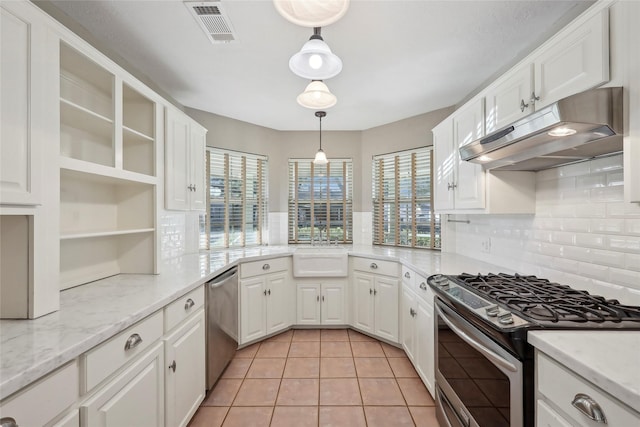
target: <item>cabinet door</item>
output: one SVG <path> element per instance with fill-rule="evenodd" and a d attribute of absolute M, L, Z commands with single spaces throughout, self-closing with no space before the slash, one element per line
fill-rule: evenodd
<path fill-rule="evenodd" d="M 434 326 L 433 307 L 418 298 L 416 321 L 416 364 L 415 362 L 416 369 L 432 396 L 435 397 L 435 375 L 434 366 L 435 358 L 434 335 Z"/>
<path fill-rule="evenodd" d="M 597 86 L 609 80 L 609 24 L 608 9 L 604 9 L 569 34 L 557 39 L 534 58 L 535 70 L 535 87 L 536 95 L 540 98 L 535 104 L 536 109 L 554 102 L 565 97 Z"/>
<path fill-rule="evenodd" d="M 353 306 L 353 325 L 358 328 L 364 331 L 374 333 L 374 314 L 373 293 L 375 284 L 373 275 L 354 272 L 353 277 L 353 293 L 354 297 Z"/>
<path fill-rule="evenodd" d="M 149 427 L 155 427 L 164 425 L 164 374 L 165 366 L 163 354 L 163 342 L 158 342 L 145 355 L 141 357 L 80 407 L 81 413 L 81 424 L 94 427 L 120 427 L 124 426 Z"/>
<path fill-rule="evenodd" d="M 321 307 L 321 316 L 322 324 L 343 325 L 347 323 L 345 317 L 345 297 L 344 286 L 341 284 L 322 284 Z"/>
<path fill-rule="evenodd" d="M 267 292 L 266 305 L 267 303 L 266 314 L 266 333 L 270 334 L 286 328 L 290 326 L 292 322 L 294 310 L 293 302 L 295 297 L 293 293 L 295 290 L 290 284 L 285 273 L 279 273 L 266 276 L 265 288 Z"/>
<path fill-rule="evenodd" d="M 321 323 L 320 310 L 320 284 L 297 284 L 297 319 L 295 323 L 305 325 L 318 325 Z"/>
<path fill-rule="evenodd" d="M 532 92 L 533 64 L 528 64 L 516 70 L 511 71 L 496 84 L 488 89 L 485 96 L 486 104 L 485 125 L 487 134 L 510 124 L 534 111 L 534 105 L 530 100 Z"/>
<path fill-rule="evenodd" d="M 50 426 L 52 427 L 80 427 L 80 417 L 79 410 L 75 409 L 65 417 L 55 423 Z"/>
<path fill-rule="evenodd" d="M 448 119 L 433 129 L 434 161 L 434 207 L 436 211 L 449 210 L 454 208 L 454 198 L 452 188 L 451 188 L 455 180 L 454 173 L 455 164 L 457 162 L 453 144 L 453 127 L 452 120 Z"/>
<path fill-rule="evenodd" d="M 375 305 L 375 317 L 374 321 L 375 329 L 375 334 L 392 342 L 399 342 L 399 336 L 398 332 L 399 326 L 398 312 L 399 308 L 399 280 L 384 277 L 377 277 L 375 280 L 375 291 L 374 295 Z"/>
<path fill-rule="evenodd" d="M 188 151 L 190 142 L 190 125 L 189 118 L 182 113 L 172 108 L 167 107 L 166 112 L 166 143 L 165 162 L 166 166 L 165 191 L 165 204 L 167 209 L 180 210 L 189 210 L 189 205 L 190 191 L 189 186 L 190 184 Z"/>
<path fill-rule="evenodd" d="M 240 344 L 263 337 L 267 333 L 266 328 L 266 308 L 265 283 L 263 277 L 257 277 L 241 281 L 240 286 L 241 328 L 241 340 Z"/>
<path fill-rule="evenodd" d="M 409 359 L 415 364 L 416 334 L 416 321 L 415 316 L 417 315 L 416 306 L 416 296 L 403 285 L 402 298 L 402 304 L 400 317 L 401 321 L 401 330 L 402 336 L 401 343 Z"/>
<path fill-rule="evenodd" d="M 454 192 L 455 206 L 456 209 L 464 209 L 485 208 L 485 176 L 481 165 L 461 160 L 458 151 L 459 147 L 469 143 L 483 136 L 484 132 L 484 101 L 482 98 L 465 106 L 463 110 L 456 114 L 453 119 L 454 146 L 457 170 L 456 185 Z"/>
<path fill-rule="evenodd" d="M 186 426 L 204 398 L 206 389 L 205 380 L 205 325 L 204 310 L 200 310 L 198 314 L 169 336 L 165 338 L 165 359 L 167 367 L 165 381 L 165 392 L 166 426 Z"/>
<path fill-rule="evenodd" d="M 193 122 L 191 126 L 190 139 L 189 161 L 190 171 L 190 181 L 188 185 L 193 186 L 189 193 L 190 199 L 190 210 L 206 211 L 206 191 L 207 187 L 206 183 L 205 162 L 206 130 Z"/>

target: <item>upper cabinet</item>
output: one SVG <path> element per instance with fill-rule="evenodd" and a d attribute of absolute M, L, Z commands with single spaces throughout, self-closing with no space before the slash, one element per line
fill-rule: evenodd
<path fill-rule="evenodd" d="M 166 132 L 165 205 L 166 209 L 179 210 L 189 210 L 206 211 L 206 196 L 205 159 L 206 137 L 207 130 L 181 111 L 173 107 L 166 107 Z"/>
<path fill-rule="evenodd" d="M 485 208 L 485 176 L 481 165 L 460 160 L 459 148 L 475 140 L 484 136 L 484 98 L 480 98 L 468 103 L 453 115 L 453 149 L 456 159 L 455 164 L 457 171 L 456 180 L 452 183 L 451 188 L 454 194 L 455 206 L 458 209 Z"/>
<path fill-rule="evenodd" d="M 609 80 L 609 18 L 608 9 L 603 9 L 582 24 L 551 39 L 537 51 L 498 79 L 482 92 L 486 99 L 486 133 L 491 133 L 541 108 L 567 96 L 601 85 Z"/>

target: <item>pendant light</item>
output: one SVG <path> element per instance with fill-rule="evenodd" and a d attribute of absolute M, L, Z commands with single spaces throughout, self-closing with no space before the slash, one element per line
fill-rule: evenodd
<path fill-rule="evenodd" d="M 318 166 L 326 165 L 328 162 L 326 155 L 322 149 L 322 118 L 326 116 L 326 111 L 316 111 L 315 116 L 319 118 L 319 124 L 320 122 L 319 131 L 319 149 L 317 152 L 313 161 L 314 165 L 320 165 Z"/>
<path fill-rule="evenodd" d="M 321 27 L 329 25 L 335 22 L 344 16 L 349 6 L 349 0 L 274 0 L 274 5 L 277 11 L 286 19 L 294 24 L 306 27 Z"/>
<path fill-rule="evenodd" d="M 304 107 L 317 110 L 329 108 L 333 106 L 337 103 L 337 99 L 335 95 L 331 93 L 326 84 L 319 80 L 314 80 L 305 88 L 304 92 L 297 97 L 297 102 Z"/>
<path fill-rule="evenodd" d="M 291 57 L 289 63 L 289 67 L 293 73 L 303 78 L 310 80 L 323 80 L 331 78 L 340 73 L 342 69 L 342 62 L 340 58 L 333 53 L 329 47 L 324 41 L 320 34 L 322 28 L 314 27 L 314 33 L 310 38 L 303 46 L 300 51 Z"/>

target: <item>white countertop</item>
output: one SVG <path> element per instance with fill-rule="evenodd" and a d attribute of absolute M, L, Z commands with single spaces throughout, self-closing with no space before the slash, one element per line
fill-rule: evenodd
<path fill-rule="evenodd" d="M 296 247 L 278 246 L 259 247 L 188 255 L 165 261 L 160 267 L 160 275 L 118 275 L 61 292 L 60 310 L 34 320 L 0 320 L 0 400 L 77 357 L 88 350 L 149 315 L 239 262 L 292 254 Z M 349 246 L 348 251 L 351 256 L 363 256 L 379 259 L 394 259 L 427 276 L 435 273 L 456 274 L 463 272 L 483 273 L 507 271 L 496 266 L 455 254 L 441 253 L 436 251 L 366 246 Z"/>
<path fill-rule="evenodd" d="M 640 413 L 640 331 L 609 331 L 533 331 L 528 333 L 528 341 L 538 349 L 635 410 Z"/>

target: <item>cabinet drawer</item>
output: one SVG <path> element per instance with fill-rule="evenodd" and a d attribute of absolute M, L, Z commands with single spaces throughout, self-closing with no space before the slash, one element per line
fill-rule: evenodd
<path fill-rule="evenodd" d="M 363 258 L 356 257 L 352 257 L 353 267 L 356 270 L 369 272 L 377 274 L 392 276 L 397 278 L 399 274 L 399 264 L 395 262 L 391 261 L 378 260 Z"/>
<path fill-rule="evenodd" d="M 270 259 L 267 260 L 242 263 L 240 269 L 240 278 L 246 278 L 273 272 L 286 271 L 289 265 L 290 257 L 284 257 L 280 258 Z"/>
<path fill-rule="evenodd" d="M 420 275 L 416 275 L 416 280 L 415 291 L 417 295 L 421 298 L 428 304 L 432 306 L 434 297 L 433 293 L 431 289 L 427 283 L 426 277 Z"/>
<path fill-rule="evenodd" d="M 163 334 L 163 312 L 159 311 L 150 316 L 87 352 L 83 357 L 83 377 L 81 383 L 83 393 L 87 392 L 128 362 L 132 360 L 159 339 Z"/>
<path fill-rule="evenodd" d="M 417 274 L 412 270 L 403 264 L 401 267 L 401 272 L 403 284 L 407 286 L 411 289 L 414 290 L 416 281 Z"/>
<path fill-rule="evenodd" d="M 165 332 L 168 332 L 193 313 L 197 312 L 199 308 L 204 306 L 204 299 L 205 297 L 204 286 L 201 286 L 196 289 L 181 297 L 164 308 L 164 328 Z"/>
<path fill-rule="evenodd" d="M 76 360 L 52 373 L 34 384 L 27 387 L 12 397 L 0 403 L 0 418 L 7 417 L 13 418 L 19 426 L 43 426 L 51 421 L 69 407 L 76 402 L 79 396 L 79 372 Z"/>
<path fill-rule="evenodd" d="M 607 427 L 624 427 L 637 425 L 640 415 L 632 411 L 613 397 L 559 364 L 542 353 L 537 352 L 537 361 L 538 390 L 545 398 L 546 402 L 551 402 L 580 425 L 587 427 L 604 425 L 593 421 L 576 408 L 571 403 L 576 395 L 580 393 L 587 395 L 600 406 L 607 420 Z"/>

